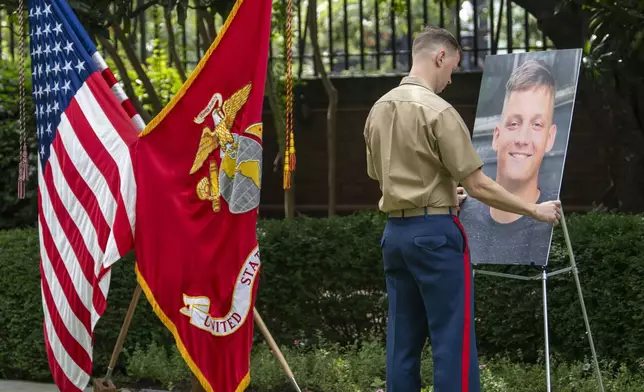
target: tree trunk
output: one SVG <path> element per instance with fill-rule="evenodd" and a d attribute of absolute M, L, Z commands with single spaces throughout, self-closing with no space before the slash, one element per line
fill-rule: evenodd
<path fill-rule="evenodd" d="M 215 38 L 210 36 L 205 25 L 206 21 L 207 14 L 203 9 L 198 9 L 197 12 L 198 16 L 197 21 L 197 29 L 199 34 L 201 38 L 201 44 L 202 50 L 205 54 L 209 48 L 214 39 Z"/>
<path fill-rule="evenodd" d="M 273 119 L 278 145 L 278 154 L 273 163 L 274 167 L 273 172 L 281 171 L 283 163 L 283 159 L 285 152 L 285 139 L 286 135 L 285 114 L 279 103 L 279 95 L 273 81 L 272 62 L 269 61 L 267 72 L 265 87 L 265 93 L 268 98 L 269 104 Z M 284 191 L 284 211 L 286 219 L 294 218 L 295 214 L 295 197 L 294 193 L 295 179 L 295 173 L 291 173 L 291 188 Z"/>
<path fill-rule="evenodd" d="M 327 73 L 322 60 L 317 34 L 317 14 L 316 10 L 317 4 L 317 0 L 309 0 L 308 17 L 308 22 L 315 63 L 320 75 L 329 100 L 327 112 L 327 141 L 328 163 L 328 216 L 332 216 L 336 214 L 336 119 L 338 100 L 338 94 Z"/>
<path fill-rule="evenodd" d="M 208 29 L 209 36 L 211 37 L 211 41 L 212 41 L 216 38 L 217 34 L 217 30 L 215 24 L 215 18 L 216 14 L 215 10 L 211 7 L 211 8 L 205 11 L 204 12 L 204 17 L 206 18 L 206 22 Z M 224 15 L 223 19 L 225 20 L 226 18 Z"/>
<path fill-rule="evenodd" d="M 187 80 L 186 74 L 177 50 L 176 45 L 174 30 L 172 22 L 172 15 L 170 11 L 166 9 L 164 12 L 164 17 L 165 19 L 168 37 L 168 47 L 174 64 L 183 82 Z"/>
<path fill-rule="evenodd" d="M 617 137 L 615 141 L 618 146 L 619 153 L 614 159 L 618 164 L 619 172 L 616 183 L 620 211 L 629 213 L 640 212 L 644 211 L 644 131 L 637 105 L 638 93 L 633 91 L 632 86 L 616 74 L 616 87 L 614 95 L 610 101 L 613 112 L 613 122 Z"/>
<path fill-rule="evenodd" d="M 131 64 L 137 73 L 145 88 L 151 101 L 151 103 L 155 111 L 155 114 L 160 112 L 164 108 L 150 80 L 144 70 L 132 46 L 127 38 L 117 24 L 115 24 L 110 27 L 112 27 L 118 40 L 121 42 Z"/>

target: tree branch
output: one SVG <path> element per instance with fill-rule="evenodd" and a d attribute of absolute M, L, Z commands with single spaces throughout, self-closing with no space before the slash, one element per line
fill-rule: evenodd
<path fill-rule="evenodd" d="M 132 46 L 127 38 L 123 33 L 118 24 L 115 24 L 111 26 L 117 38 L 122 44 L 124 49 L 133 68 L 134 68 L 143 84 L 150 99 L 155 112 L 158 113 L 164 108 L 149 78 L 145 72 L 140 61 L 136 55 Z"/>
<path fill-rule="evenodd" d="M 214 38 L 210 36 L 205 25 L 204 26 L 205 20 L 205 14 L 207 14 L 205 10 L 198 10 L 197 13 L 198 16 L 197 21 L 197 26 L 198 32 L 201 38 L 201 42 L 202 50 L 204 53 L 207 51 L 214 39 Z"/>
<path fill-rule="evenodd" d="M 177 51 L 174 30 L 172 20 L 172 16 L 170 11 L 166 9 L 164 15 L 167 30 L 168 38 L 168 45 L 171 57 L 178 72 L 183 82 L 187 80 L 186 74 L 180 58 Z"/>
<path fill-rule="evenodd" d="M 150 0 L 150 1 L 138 7 L 134 10 L 130 12 L 123 13 L 122 16 L 125 18 L 129 19 L 133 19 L 137 17 L 151 7 L 155 5 L 159 4 L 159 0 Z"/>
<path fill-rule="evenodd" d="M 320 73 L 321 79 L 329 100 L 327 111 L 327 143 L 328 165 L 328 174 L 327 178 L 328 188 L 328 215 L 333 216 L 336 212 L 336 163 L 336 117 L 338 101 L 338 94 L 326 71 L 322 61 L 321 52 L 318 39 L 317 22 L 317 0 L 309 0 L 309 5 L 308 20 L 311 42 L 313 49 L 315 64 Z"/>

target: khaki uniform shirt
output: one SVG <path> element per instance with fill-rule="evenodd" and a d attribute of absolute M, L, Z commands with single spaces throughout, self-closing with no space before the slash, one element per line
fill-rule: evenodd
<path fill-rule="evenodd" d="M 425 207 L 454 207 L 458 206 L 456 188 L 457 184 L 483 164 L 472 144 L 468 129 L 458 112 L 448 103 L 436 94 L 431 89 L 422 79 L 415 77 L 405 77 L 398 86 L 379 99 L 372 108 L 367 118 L 364 133 L 366 145 L 367 167 L 368 175 L 379 182 L 382 196 L 379 202 L 379 209 L 384 212 Z"/>

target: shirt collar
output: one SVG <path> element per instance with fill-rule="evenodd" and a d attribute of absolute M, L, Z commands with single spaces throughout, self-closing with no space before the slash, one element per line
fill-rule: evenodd
<path fill-rule="evenodd" d="M 409 84 L 416 85 L 427 89 L 433 92 L 432 88 L 425 82 L 422 78 L 414 76 L 406 76 L 401 80 L 400 85 Z"/>

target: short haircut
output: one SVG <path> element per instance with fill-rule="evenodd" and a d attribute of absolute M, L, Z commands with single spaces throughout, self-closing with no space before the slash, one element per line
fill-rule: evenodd
<path fill-rule="evenodd" d="M 420 51 L 431 49 L 437 46 L 446 46 L 451 49 L 460 53 L 461 53 L 461 48 L 456 38 L 446 29 L 434 26 L 428 26 L 416 35 L 413 42 L 412 51 L 412 55 L 416 55 Z"/>
<path fill-rule="evenodd" d="M 555 79 L 549 67 L 545 62 L 537 60 L 528 60 L 515 69 L 512 73 L 506 85 L 506 99 L 513 91 L 523 91 L 535 88 L 545 88 L 550 92 L 554 102 L 555 90 Z"/>

